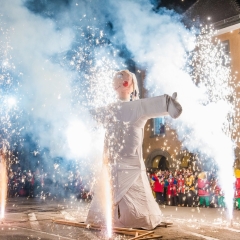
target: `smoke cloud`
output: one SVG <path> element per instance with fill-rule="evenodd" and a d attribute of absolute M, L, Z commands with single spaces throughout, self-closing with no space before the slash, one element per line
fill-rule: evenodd
<path fill-rule="evenodd" d="M 209 90 L 205 85 L 196 84 L 191 73 L 191 66 L 187 66 L 189 59 L 189 54 L 194 48 L 197 42 L 196 35 L 181 23 L 181 17 L 172 11 L 164 9 L 155 12 L 149 0 L 126 0 L 116 1 L 112 0 L 82 1 L 51 1 L 17 0 L 13 3 L 8 1 L 2 1 L 0 11 L 1 15 L 0 19 L 2 27 L 0 36 L 2 57 L 1 88 L 1 99 L 10 114 L 11 124 L 7 127 L 14 137 L 13 143 L 23 145 L 27 134 L 35 144 L 36 150 L 40 152 L 45 148 L 49 149 L 51 158 L 58 157 L 66 159 L 76 159 L 91 162 L 93 158 L 100 162 L 99 158 L 102 147 L 103 132 L 97 129 L 88 113 L 88 109 L 108 104 L 115 99 L 111 87 L 111 81 L 114 71 L 127 67 L 126 59 L 132 58 L 139 67 L 147 70 L 146 85 L 150 96 L 158 95 L 166 93 L 170 94 L 177 91 L 184 110 L 180 119 L 172 123 L 177 130 L 180 139 L 189 151 L 199 153 L 206 158 L 213 159 L 217 162 L 220 168 L 220 173 L 227 172 L 230 181 L 223 181 L 223 188 L 226 192 L 232 182 L 233 142 L 223 133 L 222 127 L 228 114 L 232 111 L 232 105 L 226 100 L 231 90 L 226 90 L 223 97 L 212 101 L 209 97 Z M 6 100 L 13 96 L 16 100 L 14 111 L 9 109 Z M 223 87 L 229 77 L 225 74 L 218 89 Z M 209 78 L 214 79 L 219 75 L 219 71 Z M 228 202 L 233 195 L 233 190 L 230 190 Z"/>

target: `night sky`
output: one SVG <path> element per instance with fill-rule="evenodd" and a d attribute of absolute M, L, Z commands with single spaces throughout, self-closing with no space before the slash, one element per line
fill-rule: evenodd
<path fill-rule="evenodd" d="M 184 12 L 196 2 L 199 0 L 153 0 L 154 4 L 155 4 L 156 8 L 165 7 L 169 9 L 172 9 L 179 13 L 183 13 Z M 236 0 L 236 1 L 240 7 L 240 0 Z M 208 0 L 211 1 L 215 1 L 213 0 Z M 229 0 L 225 0 L 227 1 Z"/>
<path fill-rule="evenodd" d="M 157 1 L 152 1 L 156 7 L 156 8 L 165 7 L 169 9 L 172 9 L 179 13 L 182 13 L 186 11 L 190 6 L 196 2 L 198 1 L 196 0 L 155 0 Z"/>

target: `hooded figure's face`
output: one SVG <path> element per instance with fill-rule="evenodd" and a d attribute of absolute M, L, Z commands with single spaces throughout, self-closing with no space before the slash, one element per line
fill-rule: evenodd
<path fill-rule="evenodd" d="M 124 100 L 130 100 L 130 96 L 133 91 L 133 80 L 131 74 L 125 71 L 122 71 L 115 74 L 113 81 L 113 87 L 117 94 L 119 98 L 119 99 Z"/>

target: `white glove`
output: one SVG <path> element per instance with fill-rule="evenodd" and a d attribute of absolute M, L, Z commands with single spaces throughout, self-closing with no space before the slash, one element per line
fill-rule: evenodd
<path fill-rule="evenodd" d="M 174 92 L 171 97 L 168 95 L 166 95 L 167 101 L 167 110 L 170 116 L 175 119 L 179 117 L 181 115 L 182 111 L 182 106 L 176 101 L 177 95 L 177 94 L 178 93 Z"/>

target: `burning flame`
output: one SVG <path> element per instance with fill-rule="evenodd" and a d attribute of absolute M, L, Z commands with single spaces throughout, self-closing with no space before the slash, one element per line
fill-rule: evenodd
<path fill-rule="evenodd" d="M 3 154 L 1 155 L 0 156 L 0 174 L 0 199 L 1 213 L 0 217 L 1 219 L 4 218 L 5 208 L 6 204 L 7 192 L 7 174 L 6 161 Z"/>

